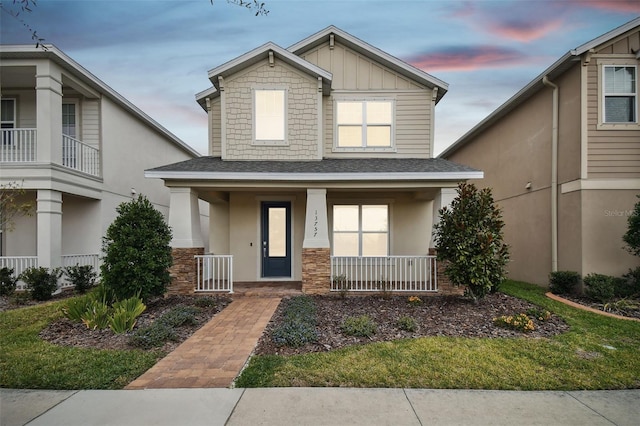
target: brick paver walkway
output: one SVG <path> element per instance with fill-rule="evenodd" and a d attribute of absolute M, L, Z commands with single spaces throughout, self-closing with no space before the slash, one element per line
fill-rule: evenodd
<path fill-rule="evenodd" d="M 273 297 L 239 297 L 168 355 L 141 376 L 128 385 L 125 389 L 166 388 L 204 388 L 229 387 L 248 359 L 264 329 L 278 306 L 281 298 Z"/>

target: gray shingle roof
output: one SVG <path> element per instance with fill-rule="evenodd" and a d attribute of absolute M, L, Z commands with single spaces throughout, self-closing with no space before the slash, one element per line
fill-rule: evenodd
<path fill-rule="evenodd" d="M 455 173 L 480 172 L 476 169 L 439 158 L 419 159 L 385 158 L 353 159 L 325 159 L 318 161 L 224 161 L 219 157 L 206 156 L 155 168 L 147 171 L 159 174 L 164 172 L 175 173 L 183 172 L 190 173 L 214 173 L 227 174 L 250 173 L 303 173 L 334 174 L 381 173 Z"/>

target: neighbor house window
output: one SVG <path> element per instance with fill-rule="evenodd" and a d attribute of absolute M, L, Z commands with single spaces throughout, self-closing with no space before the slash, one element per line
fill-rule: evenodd
<path fill-rule="evenodd" d="M 637 79 L 636 66 L 604 66 L 604 123 L 635 123 L 637 120 L 637 94 L 636 89 Z"/>
<path fill-rule="evenodd" d="M 281 144 L 286 142 L 286 90 L 254 90 L 254 141 L 257 143 L 270 144 L 268 143 Z"/>
<path fill-rule="evenodd" d="M 345 150 L 352 149 L 391 149 L 393 145 L 393 127 L 394 103 L 390 100 L 337 100 L 336 105 L 336 148 Z"/>
<path fill-rule="evenodd" d="M 16 128 L 16 103 L 15 99 L 9 98 L 2 98 L 0 106 L 0 114 L 1 120 L 0 125 L 1 129 L 12 129 Z M 2 131 L 2 145 L 13 145 L 13 136 L 11 132 L 6 132 Z"/>
<path fill-rule="evenodd" d="M 388 205 L 334 205 L 333 210 L 333 256 L 388 256 L 389 237 Z"/>

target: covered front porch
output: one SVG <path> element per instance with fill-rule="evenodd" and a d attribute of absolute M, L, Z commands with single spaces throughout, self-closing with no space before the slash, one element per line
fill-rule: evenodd
<path fill-rule="evenodd" d="M 315 162 L 231 162 L 209 157 L 184 162 L 190 165 L 208 162 L 220 168 L 231 168 L 236 171 L 215 173 L 166 171 L 163 167 L 146 172 L 146 177 L 162 177 L 171 194 L 169 224 L 173 231 L 174 262 L 170 292 L 187 294 L 197 292 L 233 292 L 237 283 L 301 282 L 302 293 L 323 294 L 333 292 L 378 292 L 439 293 L 444 276 L 440 273 L 433 248 L 432 228 L 438 217 L 438 210 L 454 198 L 456 184 L 463 178 L 475 177 L 478 172 L 465 170 L 454 173 L 411 171 L 410 167 L 423 168 L 434 160 L 404 161 L 375 160 L 362 164 L 353 160 L 342 160 Z M 210 206 L 209 241 L 210 253 L 204 253 L 204 243 L 199 235 L 198 200 L 206 200 Z M 265 168 L 273 172 L 238 172 L 238 168 Z M 320 167 L 325 172 L 305 173 L 300 167 L 311 169 Z M 357 172 L 368 168 L 374 172 Z"/>

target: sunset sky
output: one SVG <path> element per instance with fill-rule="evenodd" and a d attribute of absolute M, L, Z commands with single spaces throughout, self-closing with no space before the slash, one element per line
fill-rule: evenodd
<path fill-rule="evenodd" d="M 640 2 L 633 0 L 432 1 L 428 0 L 394 1 L 343 0 L 339 1 L 302 0 L 264 0 L 268 16 L 255 16 L 251 11 L 219 0 L 161 0 L 38 0 L 32 12 L 19 15 L 47 42 L 55 45 L 191 146 L 206 155 L 207 143 L 206 114 L 195 101 L 195 94 L 211 86 L 206 72 L 269 41 L 285 48 L 332 24 L 360 39 L 449 83 L 449 91 L 436 108 L 436 152 L 440 152 L 499 106 L 566 52 L 639 16 Z M 2 44 L 31 44 L 31 34 L 19 21 L 2 11 L 0 38 Z M 9 7 L 11 2 L 5 0 L 2 7 Z"/>

